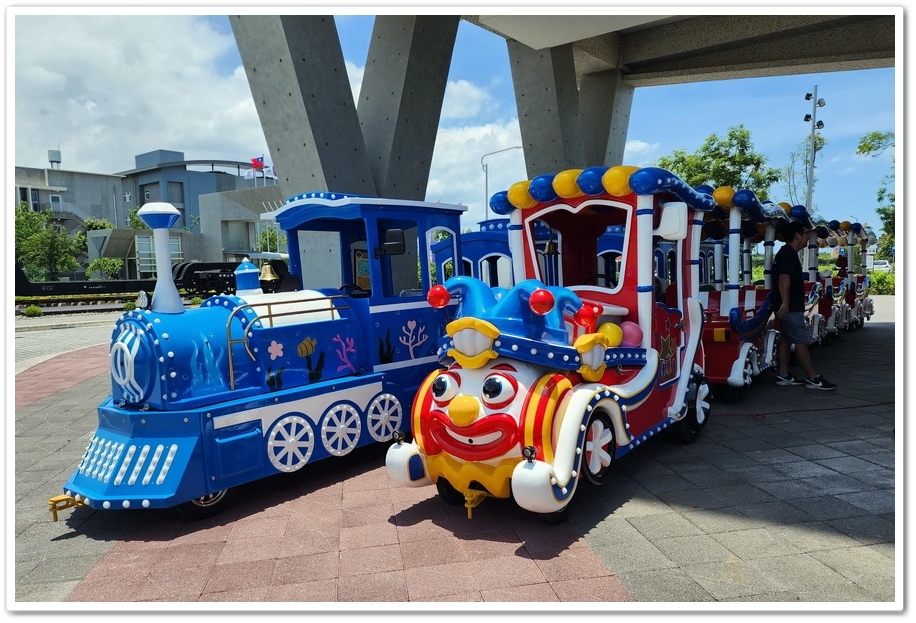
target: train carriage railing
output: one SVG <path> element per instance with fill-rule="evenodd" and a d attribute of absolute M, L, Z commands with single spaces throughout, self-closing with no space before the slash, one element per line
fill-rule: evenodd
<path fill-rule="evenodd" d="M 266 295 L 272 297 L 288 294 L 301 296 L 285 296 L 280 300 L 266 299 L 240 305 L 233 310 L 226 322 L 226 338 L 228 346 L 228 360 L 230 389 L 235 390 L 235 374 L 234 345 L 242 345 L 252 361 L 257 361 L 257 356 L 251 349 L 250 340 L 252 336 L 250 328 L 268 329 L 284 325 L 281 319 L 294 317 L 301 322 L 313 322 L 323 320 L 334 320 L 340 318 L 339 310 L 349 309 L 349 305 L 336 305 L 335 301 L 349 298 L 345 295 L 332 295 L 307 298 L 296 292 Z M 233 324 L 235 320 L 244 329 L 242 337 L 233 337 Z M 276 311 L 277 306 L 298 306 L 284 311 Z M 309 307 L 314 303 L 327 303 L 327 306 Z M 325 314 L 325 317 L 315 317 L 319 314 Z M 308 320 L 303 320 L 302 316 L 309 316 Z"/>

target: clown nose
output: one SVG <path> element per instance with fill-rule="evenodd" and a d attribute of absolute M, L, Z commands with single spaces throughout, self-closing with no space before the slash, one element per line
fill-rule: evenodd
<path fill-rule="evenodd" d="M 449 418 L 457 425 L 462 426 L 466 426 L 472 423 L 476 418 L 479 412 L 479 402 L 472 396 L 459 396 L 450 402 L 448 410 Z"/>

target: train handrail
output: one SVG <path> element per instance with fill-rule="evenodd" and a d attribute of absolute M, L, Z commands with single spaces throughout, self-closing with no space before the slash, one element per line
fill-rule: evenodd
<path fill-rule="evenodd" d="M 271 327 L 275 326 L 273 320 L 277 318 L 293 315 L 299 315 L 319 312 L 323 313 L 332 312 L 351 308 L 349 305 L 335 306 L 333 300 L 348 298 L 345 294 L 317 297 L 301 298 L 273 301 L 262 301 L 241 305 L 233 309 L 226 322 L 226 335 L 228 347 L 228 363 L 230 390 L 235 390 L 233 344 L 242 344 L 253 362 L 256 358 L 248 342 L 248 328 L 258 322 L 264 320 L 269 321 Z M 268 312 L 264 315 L 256 313 L 252 319 L 246 319 L 247 325 L 243 327 L 243 336 L 239 338 L 232 338 L 232 322 L 240 311 L 266 306 Z M 328 302 L 328 308 L 322 308 L 274 312 L 273 307 L 280 305 L 286 305 L 311 302 Z"/>

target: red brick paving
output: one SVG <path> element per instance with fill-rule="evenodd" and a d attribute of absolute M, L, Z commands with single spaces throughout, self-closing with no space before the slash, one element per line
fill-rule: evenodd
<path fill-rule="evenodd" d="M 55 394 L 100 374 L 108 372 L 108 345 L 97 345 L 59 355 L 49 360 L 40 363 L 15 376 L 15 406 L 18 408 Z"/>
<path fill-rule="evenodd" d="M 136 521 L 137 530 L 118 541 L 68 596 L 67 602 L 484 602 L 631 601 L 635 600 L 570 525 L 549 526 L 505 500 L 489 500 L 474 509 L 471 520 L 463 507 L 447 507 L 437 496 L 434 487 L 404 488 L 391 483 L 383 466 L 347 476 L 317 469 L 301 496 L 277 486 L 250 503 L 242 497 L 222 516 L 195 522 L 181 520 L 169 511 L 159 512 L 154 521 Z M 45 398 L 108 371 L 107 348 L 104 344 L 64 354 L 39 364 L 16 377 L 16 407 Z"/>
<path fill-rule="evenodd" d="M 513 507 L 508 501 L 486 501 L 469 521 L 463 508 L 445 507 L 431 486 L 407 493 L 389 481 L 383 465 L 322 488 L 257 509 L 252 514 L 227 521 L 217 518 L 196 522 L 165 520 L 114 546 L 69 596 L 68 601 L 173 601 L 178 602 L 239 601 L 318 602 L 483 602 L 634 601 L 630 594 L 569 525 L 549 526 Z M 271 504 L 270 495 L 259 502 Z"/>

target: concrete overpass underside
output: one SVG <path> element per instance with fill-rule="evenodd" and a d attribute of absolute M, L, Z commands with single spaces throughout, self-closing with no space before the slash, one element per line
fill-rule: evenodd
<path fill-rule="evenodd" d="M 359 101 L 354 103 L 334 21 L 332 16 L 230 16 L 230 20 L 284 196 L 319 189 L 405 199 L 424 199 L 457 27 L 462 18 L 506 38 L 528 175 L 598 164 L 621 165 L 634 92 L 637 87 L 703 81 L 889 67 L 894 67 L 902 15 L 891 10 L 886 14 L 853 15 L 577 16 L 376 16 Z"/>

